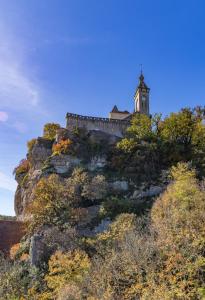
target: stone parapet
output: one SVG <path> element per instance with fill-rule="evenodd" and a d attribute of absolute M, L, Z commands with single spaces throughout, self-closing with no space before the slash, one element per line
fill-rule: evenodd
<path fill-rule="evenodd" d="M 127 120 L 121 120 L 105 118 L 97 117 L 84 116 L 76 114 L 71 113 L 67 113 L 66 117 L 67 121 L 67 123 L 66 128 L 70 130 L 71 130 L 75 128 L 84 128 L 88 130 L 97 130 L 121 137 L 122 137 L 125 131 L 129 125 L 131 123 Z"/>

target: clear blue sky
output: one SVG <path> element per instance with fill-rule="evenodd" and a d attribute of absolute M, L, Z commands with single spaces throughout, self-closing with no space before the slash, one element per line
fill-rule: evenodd
<path fill-rule="evenodd" d="M 13 206 L 13 199 L 16 186 L 11 171 L 26 154 L 26 143 L 28 139 L 41 135 L 43 124 L 50 122 L 58 122 L 65 126 L 65 115 L 67 111 L 87 115 L 106 116 L 115 103 L 122 109 L 133 110 L 133 97 L 139 74 L 139 66 L 142 62 L 146 83 L 151 87 L 151 112 L 161 112 L 165 115 L 172 111 L 176 111 L 185 106 L 205 105 L 205 4 L 204 0 L 100 0 L 0 0 L 0 214 L 14 215 Z"/>

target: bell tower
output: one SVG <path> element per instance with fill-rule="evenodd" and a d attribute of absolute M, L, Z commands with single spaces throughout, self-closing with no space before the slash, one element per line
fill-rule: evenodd
<path fill-rule="evenodd" d="M 147 86 L 144 81 L 144 77 L 142 71 L 141 74 L 139 78 L 139 84 L 137 88 L 134 96 L 135 106 L 135 112 L 137 112 L 145 114 L 148 116 L 150 115 L 149 110 L 149 93 L 150 89 Z"/>

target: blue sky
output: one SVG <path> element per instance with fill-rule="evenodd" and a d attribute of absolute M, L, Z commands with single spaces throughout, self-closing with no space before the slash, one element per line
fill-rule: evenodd
<path fill-rule="evenodd" d="M 137 84 L 140 67 L 142 63 L 146 82 L 151 87 L 151 112 L 161 112 L 165 115 L 172 111 L 176 111 L 185 106 L 204 105 L 205 101 L 205 2 L 201 0 L 100 0 L 0 0 L 0 214 L 14 215 L 13 200 L 16 184 L 12 175 L 13 169 L 26 154 L 26 143 L 29 139 L 41 135 L 43 124 L 50 122 L 59 122 L 63 127 L 65 123 L 65 115 L 67 111 L 81 114 L 99 116 L 106 116 L 115 103 L 121 109 L 134 110 L 133 95 Z"/>

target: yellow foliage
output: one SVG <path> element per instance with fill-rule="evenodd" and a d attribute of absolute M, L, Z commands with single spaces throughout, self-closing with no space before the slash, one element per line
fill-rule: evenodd
<path fill-rule="evenodd" d="M 124 238 L 126 234 L 126 233 L 135 228 L 135 224 L 136 218 L 135 214 L 129 214 L 123 213 L 125 214 L 120 214 L 113 223 L 111 223 L 109 230 L 106 231 L 98 235 L 98 240 L 101 241 L 118 240 L 118 241 Z"/>
<path fill-rule="evenodd" d="M 82 281 L 84 277 L 87 273 L 90 267 L 90 260 L 88 256 L 84 251 L 80 250 L 76 250 L 65 253 L 61 251 L 56 251 L 56 253 L 52 255 L 49 261 L 49 270 L 48 275 L 46 275 L 45 279 L 49 288 L 54 291 L 55 294 L 59 292 L 61 288 L 70 283 L 78 283 Z"/>
<path fill-rule="evenodd" d="M 35 189 L 34 194 L 34 199 L 27 208 L 26 213 L 34 216 L 30 220 L 30 229 L 32 230 L 44 224 L 53 224 L 57 217 L 61 218 L 60 217 L 60 212 L 62 212 L 62 215 L 66 204 L 64 203 L 65 193 L 65 188 L 63 184 L 59 178 L 56 174 L 52 174 L 47 178 L 42 178 L 38 183 Z M 63 216 L 61 216 L 62 221 L 63 223 Z"/>
<path fill-rule="evenodd" d="M 35 139 L 36 138 L 32 139 L 29 141 L 27 143 L 28 152 L 31 152 L 33 148 L 33 147 L 35 144 L 37 140 Z"/>
<path fill-rule="evenodd" d="M 13 173 L 16 175 L 21 175 L 19 174 L 27 173 L 31 167 L 31 165 L 29 161 L 26 159 L 24 159 L 20 161 L 19 165 L 15 168 Z"/>
<path fill-rule="evenodd" d="M 45 124 L 44 128 L 43 137 L 50 140 L 54 140 L 56 136 L 57 130 L 60 129 L 60 125 L 55 123 L 48 123 L 46 124 Z"/>

